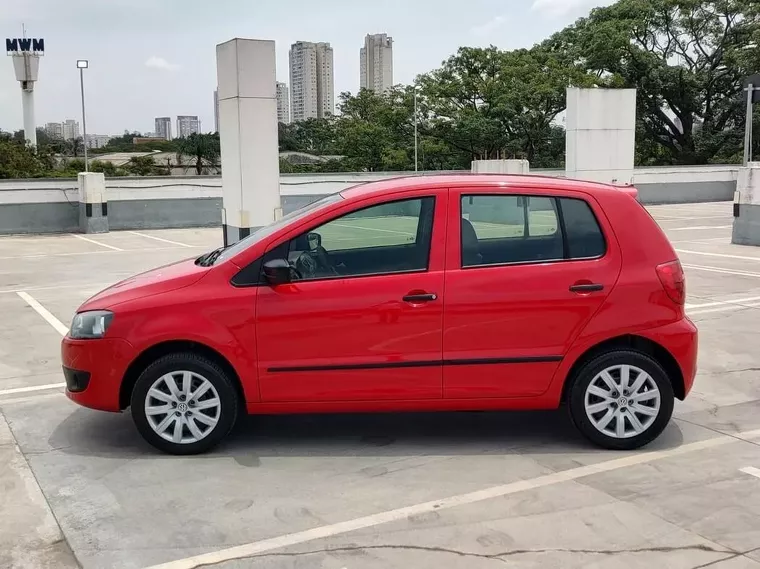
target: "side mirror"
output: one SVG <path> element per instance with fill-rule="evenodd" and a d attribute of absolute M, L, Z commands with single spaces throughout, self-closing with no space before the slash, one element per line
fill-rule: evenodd
<path fill-rule="evenodd" d="M 264 276 L 270 286 L 274 286 L 291 283 L 291 268 L 288 262 L 284 259 L 274 259 L 265 263 L 263 267 Z"/>

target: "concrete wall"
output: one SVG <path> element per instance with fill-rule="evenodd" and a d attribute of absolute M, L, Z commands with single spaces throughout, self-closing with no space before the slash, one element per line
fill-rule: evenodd
<path fill-rule="evenodd" d="M 110 178 L 106 180 L 110 228 L 116 230 L 221 225 L 221 178 L 217 176 L 189 176 L 183 177 Z M 0 180 L 0 234 L 70 232 L 78 231 L 78 193 L 76 180 L 64 179 Z M 705 166 L 697 167 L 644 168 L 635 170 L 634 181 L 643 203 L 652 204 L 733 200 L 739 166 Z M 306 174 L 283 175 L 279 178 L 283 212 L 288 213 L 322 197 L 361 183 L 390 178 L 410 173 L 337 173 L 316 175 Z M 565 174 L 560 170 L 534 170 L 532 173 L 559 177 Z"/>

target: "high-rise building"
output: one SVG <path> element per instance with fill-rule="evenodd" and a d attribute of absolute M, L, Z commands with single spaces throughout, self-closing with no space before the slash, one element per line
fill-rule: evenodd
<path fill-rule="evenodd" d="M 79 124 L 78 121 L 71 119 L 66 119 L 62 124 L 62 136 L 64 140 L 70 140 L 79 138 L 80 136 Z"/>
<path fill-rule="evenodd" d="M 111 136 L 107 135 L 87 134 L 87 138 L 86 143 L 88 148 L 101 148 L 105 147 L 112 138 Z"/>
<path fill-rule="evenodd" d="M 393 38 L 384 33 L 365 36 L 365 44 L 360 50 L 360 87 L 381 93 L 393 86 L 393 53 L 392 48 Z"/>
<path fill-rule="evenodd" d="M 276 82 L 276 92 L 277 114 L 278 122 L 286 124 L 290 123 L 290 112 L 289 93 L 287 84 L 280 82 Z"/>
<path fill-rule="evenodd" d="M 219 89 L 215 90 L 213 95 L 214 107 L 214 132 L 220 132 L 219 111 L 219 107 L 218 90 Z"/>
<path fill-rule="evenodd" d="M 58 122 L 52 122 L 46 124 L 44 128 L 45 133 L 51 138 L 59 139 L 63 139 L 63 130 L 62 123 Z"/>
<path fill-rule="evenodd" d="M 154 123 L 155 121 L 155 136 L 168 140 L 172 140 L 171 117 L 156 117 Z"/>
<path fill-rule="evenodd" d="M 322 118 L 333 114 L 335 105 L 334 98 L 333 50 L 329 43 L 322 42 L 316 43 L 299 41 L 292 45 L 289 53 L 290 71 L 291 120 L 295 122 L 311 118 Z"/>
<path fill-rule="evenodd" d="M 197 116 L 177 116 L 177 134 L 179 138 L 184 138 L 192 134 L 196 134 L 200 132 L 200 122 Z"/>

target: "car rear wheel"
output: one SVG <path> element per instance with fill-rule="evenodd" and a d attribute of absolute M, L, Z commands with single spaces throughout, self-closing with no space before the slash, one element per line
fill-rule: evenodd
<path fill-rule="evenodd" d="M 179 353 L 163 356 L 145 369 L 136 382 L 131 399 L 132 417 L 140 433 L 151 445 L 167 453 L 185 455 L 202 453 L 217 445 L 231 430 L 237 418 L 239 403 L 238 393 L 232 381 L 220 366 L 208 359 L 191 353 Z"/>
<path fill-rule="evenodd" d="M 605 448 L 619 450 L 633 450 L 648 444 L 661 434 L 672 416 L 674 401 L 672 384 L 663 368 L 652 358 L 639 352 L 620 350 L 600 355 L 582 367 L 575 376 L 569 392 L 570 413 L 573 421 L 578 428 L 589 440 Z"/>

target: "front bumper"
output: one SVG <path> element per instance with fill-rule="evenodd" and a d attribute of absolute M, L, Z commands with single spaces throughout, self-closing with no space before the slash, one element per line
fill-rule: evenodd
<path fill-rule="evenodd" d="M 121 339 L 75 340 L 66 335 L 61 344 L 61 358 L 67 385 L 66 394 L 69 399 L 83 406 L 99 410 L 120 412 L 119 392 L 123 378 L 129 365 L 137 355 L 132 345 Z"/>

